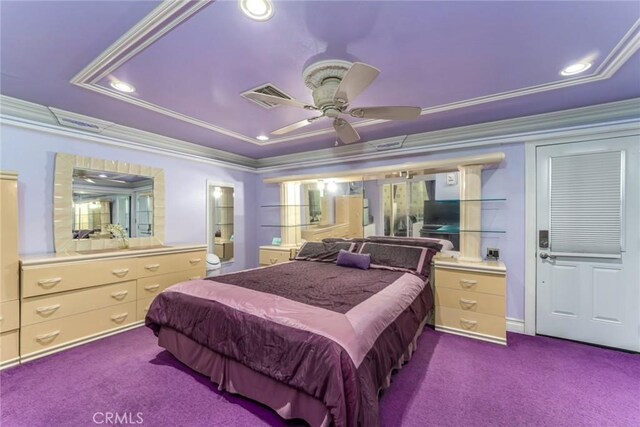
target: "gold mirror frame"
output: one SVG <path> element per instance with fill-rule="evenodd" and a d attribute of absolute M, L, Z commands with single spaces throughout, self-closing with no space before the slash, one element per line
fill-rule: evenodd
<path fill-rule="evenodd" d="M 73 203 L 73 172 L 75 168 L 87 169 L 96 171 L 115 172 L 147 177 L 153 180 L 154 207 L 153 216 L 154 225 L 153 236 L 129 239 L 131 246 L 146 246 L 163 245 L 165 236 L 165 181 L 163 169 L 143 166 L 121 161 L 106 160 L 61 153 L 57 153 L 55 163 L 53 212 L 55 252 L 72 252 L 89 250 L 112 249 L 118 249 L 120 244 L 118 239 L 72 239 Z"/>

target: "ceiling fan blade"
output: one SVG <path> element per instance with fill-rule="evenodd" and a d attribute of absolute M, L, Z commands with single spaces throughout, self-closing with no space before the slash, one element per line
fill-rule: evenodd
<path fill-rule="evenodd" d="M 357 132 L 348 121 L 340 118 L 336 118 L 333 123 L 335 129 L 338 137 L 344 144 L 348 144 L 356 142 L 360 140 L 360 136 Z"/>
<path fill-rule="evenodd" d="M 300 121 L 276 130 L 270 133 L 273 135 L 280 135 L 285 134 L 308 125 L 312 123 L 317 120 L 324 116 L 318 116 L 313 118 L 305 119 Z"/>
<path fill-rule="evenodd" d="M 345 74 L 334 95 L 334 101 L 338 106 L 342 106 L 352 102 L 379 76 L 380 70 L 367 64 L 356 62 L 351 67 Z"/>
<path fill-rule="evenodd" d="M 292 107 L 301 108 L 309 110 L 317 110 L 316 106 L 306 104 L 301 102 L 294 99 L 288 99 L 256 92 L 250 92 L 245 94 L 246 97 L 255 100 L 266 102 L 273 104 L 283 105 Z"/>
<path fill-rule="evenodd" d="M 348 112 L 351 116 L 358 118 L 392 120 L 413 120 L 419 117 L 421 113 L 421 107 L 395 106 L 386 106 L 384 107 L 373 107 L 355 108 Z"/>

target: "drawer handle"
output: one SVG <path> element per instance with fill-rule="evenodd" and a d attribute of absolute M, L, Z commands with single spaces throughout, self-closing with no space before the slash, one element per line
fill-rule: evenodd
<path fill-rule="evenodd" d="M 128 275 L 129 269 L 127 268 L 122 268 L 124 269 L 120 269 L 112 270 L 112 274 L 116 275 L 118 277 L 124 277 L 127 273 Z"/>
<path fill-rule="evenodd" d="M 60 308 L 60 304 L 57 304 L 53 305 L 44 307 L 40 307 L 36 309 L 36 313 L 46 315 L 50 314 L 54 312 L 58 309 Z"/>
<path fill-rule="evenodd" d="M 198 264 L 201 260 L 201 258 L 192 258 L 194 259 L 190 259 L 189 262 L 193 265 L 194 265 Z"/>
<path fill-rule="evenodd" d="M 467 289 L 468 289 L 476 285 L 477 283 L 477 281 L 475 280 L 464 279 L 460 280 L 460 282 L 461 286 Z"/>
<path fill-rule="evenodd" d="M 462 309 L 468 310 L 472 308 L 477 305 L 477 301 L 460 298 L 459 300 L 460 306 L 461 304 Z"/>
<path fill-rule="evenodd" d="M 465 318 L 461 318 L 460 321 L 462 327 L 469 330 L 470 329 L 474 329 L 477 325 L 477 321 L 464 319 Z"/>
<path fill-rule="evenodd" d="M 62 278 L 58 277 L 55 278 L 53 278 L 40 280 L 36 283 L 41 286 L 45 288 L 50 288 L 61 282 Z"/>
<path fill-rule="evenodd" d="M 52 340 L 60 334 L 60 330 L 58 330 L 48 334 L 40 335 L 39 335 L 35 337 L 36 341 L 42 342 L 43 341 L 50 341 Z"/>
<path fill-rule="evenodd" d="M 147 264 L 149 265 L 145 265 L 144 268 L 151 271 L 156 271 L 160 266 L 160 264 Z"/>
<path fill-rule="evenodd" d="M 276 263 L 278 259 L 276 258 L 270 258 L 270 262 L 271 264 L 275 264 Z"/>
<path fill-rule="evenodd" d="M 152 285 L 148 285 L 143 288 L 146 290 L 152 292 L 156 290 L 160 287 L 160 284 L 156 284 Z"/>
<path fill-rule="evenodd" d="M 117 300 L 121 300 L 125 298 L 128 293 L 128 291 L 124 290 L 122 291 L 115 292 L 111 294 L 111 297 Z"/>
<path fill-rule="evenodd" d="M 123 313 L 111 316 L 111 320 L 117 323 L 121 323 L 128 315 L 128 313 L 126 312 L 124 313 Z"/>

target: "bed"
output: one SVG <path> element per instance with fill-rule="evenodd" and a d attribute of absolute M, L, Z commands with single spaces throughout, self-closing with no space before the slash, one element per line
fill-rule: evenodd
<path fill-rule="evenodd" d="M 304 419 L 312 426 L 379 426 L 378 397 L 380 391 L 389 386 L 391 373 L 410 358 L 433 304 L 433 297 L 428 278 L 430 259 L 442 245 L 426 248 L 374 242 L 348 243 L 324 242 L 324 249 L 287 263 L 177 284 L 158 295 L 150 307 L 145 322 L 158 337 L 159 344 L 192 369 L 207 376 L 223 390 L 242 395 L 271 407 L 284 419 Z M 333 257 L 339 250 L 370 256 L 370 269 L 360 269 L 337 265 Z"/>

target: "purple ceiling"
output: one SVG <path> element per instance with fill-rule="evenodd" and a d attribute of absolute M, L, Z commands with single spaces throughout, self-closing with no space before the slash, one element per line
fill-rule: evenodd
<path fill-rule="evenodd" d="M 251 138 L 315 114 L 282 106 L 269 111 L 238 95 L 268 81 L 301 101 L 311 101 L 310 91 L 303 84 L 301 74 L 306 65 L 321 59 L 341 59 L 366 62 L 382 70 L 381 75 L 352 106 L 413 105 L 428 108 L 569 79 L 558 74 L 563 67 L 590 56 L 595 64 L 586 74 L 596 74 L 606 58 L 640 17 L 640 8 L 636 2 L 444 2 L 275 1 L 275 16 L 267 22 L 252 22 L 241 13 L 236 1 L 228 0 L 209 5 L 96 83 L 109 89 L 108 78 L 116 78 L 136 85 L 135 98 Z M 304 137 L 306 132 L 330 128 L 330 120 L 321 120 L 289 136 L 302 135 L 298 139 L 261 146 L 73 85 L 68 81 L 160 3 L 149 1 L 130 2 L 112 1 L 1 2 L 1 90 L 3 94 L 256 158 L 329 147 L 336 141 L 332 133 Z M 357 128 L 364 141 L 640 97 L 640 61 L 637 53 L 609 79 L 425 115 L 413 122 L 388 122 Z"/>

